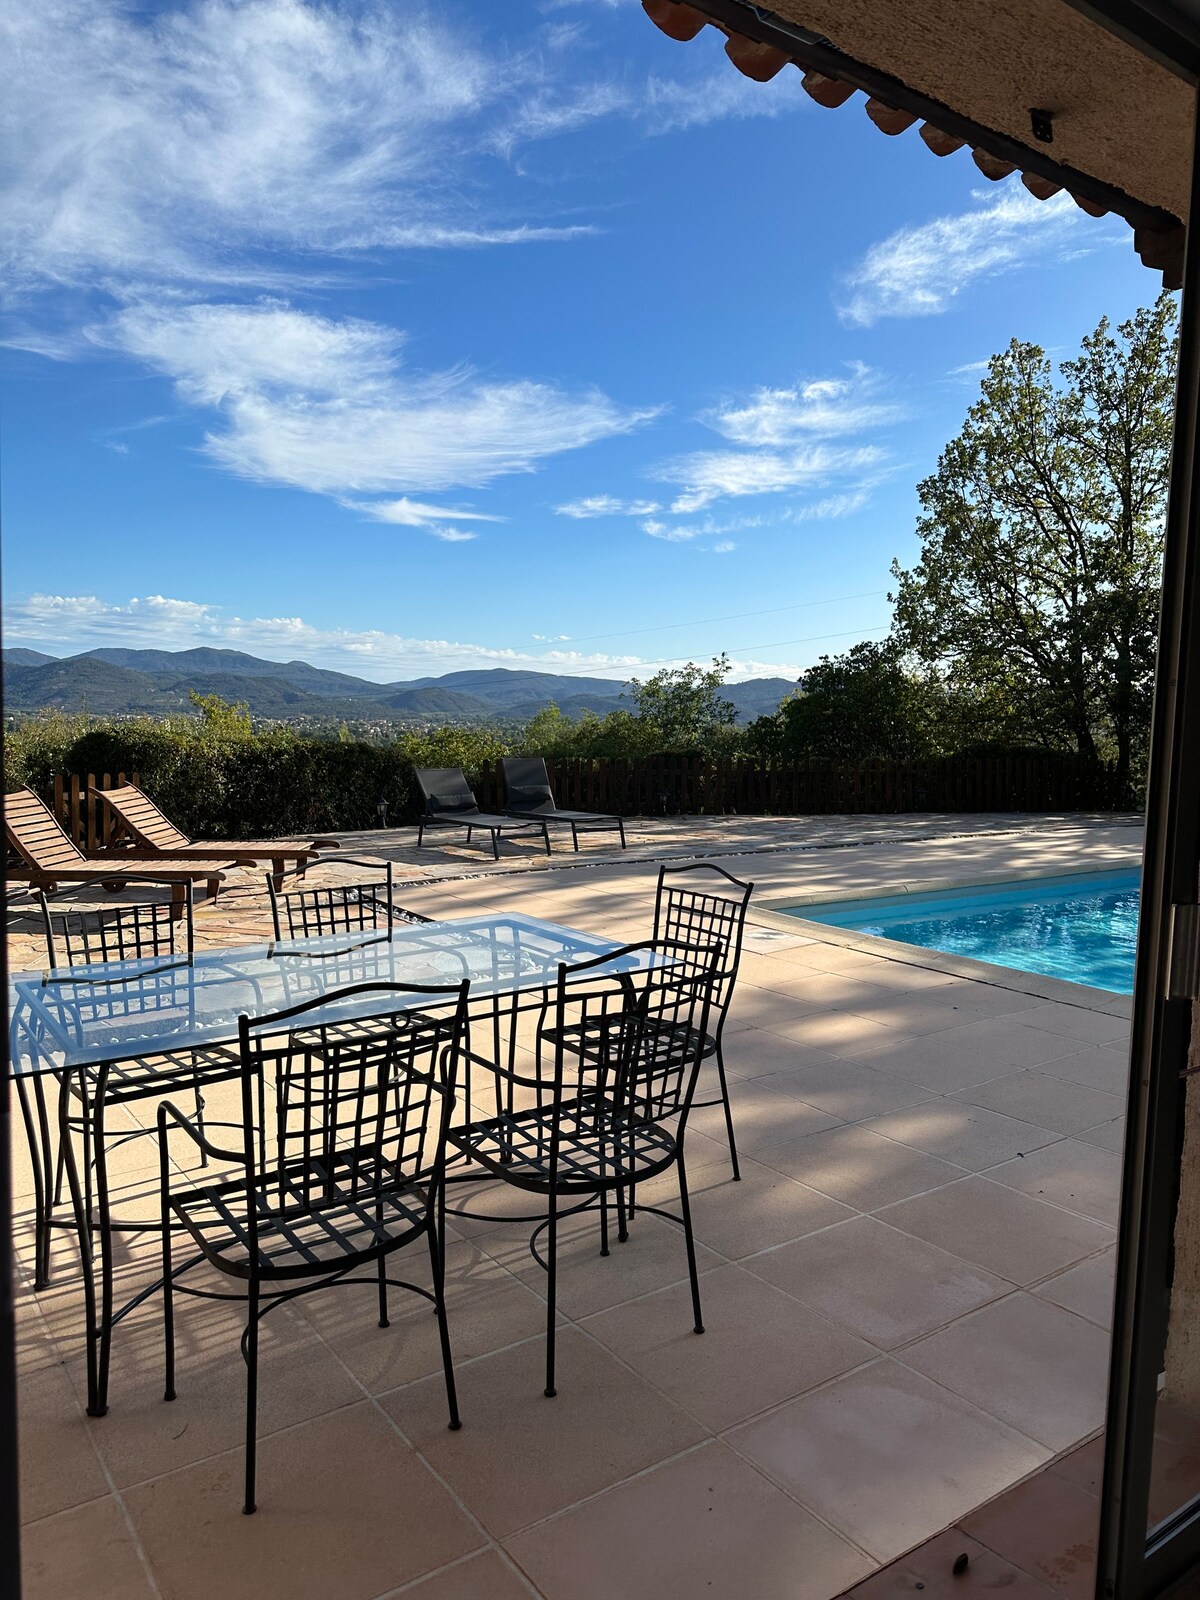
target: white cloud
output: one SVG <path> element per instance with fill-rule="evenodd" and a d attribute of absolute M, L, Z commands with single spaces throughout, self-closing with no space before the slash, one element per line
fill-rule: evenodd
<path fill-rule="evenodd" d="M 1098 225 L 1082 213 L 1066 192 L 1040 202 L 1014 181 L 991 193 L 975 192 L 973 208 L 961 214 L 937 218 L 925 224 L 900 229 L 871 247 L 847 277 L 839 312 L 845 322 L 868 327 L 882 318 L 942 314 L 969 285 L 1031 261 L 1078 251 L 1078 230 L 1084 221 L 1094 231 Z"/>
<path fill-rule="evenodd" d="M 442 247 L 554 237 L 560 230 L 488 215 L 466 190 L 477 123 L 520 89 L 527 71 L 417 8 L 367 3 L 344 7 L 296 0 L 209 0 L 148 15 L 116 0 L 40 0 L 39 5 L 7 5 L 0 23 L 0 83 L 12 125 L 21 129 L 0 172 L 0 202 L 8 270 L 17 280 L 92 281 L 98 276 L 273 281 L 260 253 L 271 249 L 334 252 L 409 245 Z"/>
<path fill-rule="evenodd" d="M 654 476 L 683 486 L 669 508 L 674 514 L 691 514 L 720 498 L 779 493 L 803 489 L 826 483 L 835 478 L 878 468 L 885 456 L 877 447 L 834 447 L 818 443 L 785 451 L 744 451 L 722 450 L 696 452 L 659 465 Z"/>
<path fill-rule="evenodd" d="M 743 404 L 729 404 L 710 413 L 704 419 L 715 430 L 734 443 L 756 447 L 778 448 L 794 444 L 805 438 L 855 433 L 899 420 L 905 415 L 903 406 L 885 397 L 881 378 L 861 363 L 851 363 L 848 376 L 808 380 L 787 388 L 760 388 Z"/>
<path fill-rule="evenodd" d="M 713 553 L 729 553 L 737 548 L 736 542 L 729 540 L 718 540 L 712 547 Z"/>
<path fill-rule="evenodd" d="M 155 596 L 133 598 L 124 603 L 108 602 L 94 595 L 70 596 L 35 594 L 5 607 L 5 632 L 9 644 L 21 642 L 64 654 L 118 643 L 123 647 L 179 650 L 201 646 L 227 647 L 265 655 L 269 659 L 302 659 L 378 681 L 486 667 L 527 668 L 608 678 L 619 684 L 636 673 L 644 675 L 664 664 L 682 664 L 688 657 L 648 662 L 639 656 L 551 649 L 535 652 L 451 640 L 425 639 L 377 630 L 320 629 L 297 617 L 240 618 L 206 603 Z M 741 658 L 733 663 L 733 677 L 799 674 L 800 667 Z M 547 642 L 565 642 L 565 636 L 551 636 Z"/>
<path fill-rule="evenodd" d="M 812 521 L 836 520 L 851 515 L 866 505 L 870 497 L 869 488 L 863 487 L 855 490 L 824 497 L 815 502 L 789 509 L 786 514 L 787 520 L 798 523 Z"/>
<path fill-rule="evenodd" d="M 485 381 L 466 370 L 411 375 L 401 364 L 402 334 L 374 322 L 326 319 L 275 300 L 249 304 L 189 304 L 173 301 L 132 304 L 92 337 L 126 352 L 172 378 L 183 401 L 219 410 L 225 426 L 207 435 L 204 450 L 220 465 L 241 477 L 338 496 L 366 492 L 402 494 L 369 514 L 402 523 L 421 516 L 431 529 L 447 515 L 408 499 L 409 494 L 485 484 L 500 475 L 533 470 L 542 458 L 632 430 L 655 413 L 625 409 L 597 391 L 570 392 L 530 380 Z"/>
<path fill-rule="evenodd" d="M 637 517 L 651 515 L 659 511 L 660 507 L 656 501 L 640 499 L 625 500 L 606 494 L 600 494 L 559 505 L 554 508 L 558 514 L 577 519 L 584 519 L 617 515 Z"/>
<path fill-rule="evenodd" d="M 701 535 L 702 529 L 695 526 L 665 524 L 658 520 L 648 519 L 642 522 L 642 530 L 650 537 L 668 542 L 689 542 Z"/>

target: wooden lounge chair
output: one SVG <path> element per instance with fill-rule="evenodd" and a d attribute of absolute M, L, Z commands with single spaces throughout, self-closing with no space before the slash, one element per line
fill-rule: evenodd
<path fill-rule="evenodd" d="M 139 860 L 156 860 L 169 856 L 179 860 L 217 857 L 237 865 L 253 865 L 269 860 L 277 889 L 281 884 L 288 863 L 294 862 L 303 870 L 321 848 L 338 849 L 336 840 L 316 839 L 307 844 L 286 845 L 271 841 L 193 841 L 180 831 L 137 786 L 127 785 L 109 790 L 90 789 L 90 798 L 101 800 L 117 823 L 117 843 L 96 852 L 93 859 L 116 858 Z"/>
<path fill-rule="evenodd" d="M 67 835 L 44 802 L 27 788 L 5 795 L 4 818 L 9 857 L 5 875 L 9 882 L 26 883 L 51 891 L 60 883 L 100 884 L 117 889 L 127 883 L 157 882 L 173 885 L 173 899 L 181 906 L 186 900 L 187 884 L 204 881 L 211 897 L 215 897 L 224 878 L 221 859 L 181 859 L 163 854 L 151 862 L 132 860 L 89 860 Z"/>
<path fill-rule="evenodd" d="M 417 844 L 421 848 L 426 829 L 445 827 L 465 828 L 469 845 L 474 830 L 485 831 L 490 835 L 494 858 L 499 859 L 498 841 L 501 833 L 521 831 L 535 826 L 542 834 L 547 854 L 551 853 L 548 829 L 540 817 L 518 822 L 509 817 L 481 812 L 462 769 L 436 769 L 414 768 L 415 776 L 425 802 L 425 813 L 420 820 Z"/>
<path fill-rule="evenodd" d="M 542 758 L 503 758 L 502 763 L 506 792 L 505 815 L 570 828 L 574 850 L 579 850 L 578 836 L 581 831 L 590 832 L 615 829 L 619 831 L 621 847 L 626 847 L 623 819 L 618 815 L 558 809 L 553 795 L 545 762 Z"/>

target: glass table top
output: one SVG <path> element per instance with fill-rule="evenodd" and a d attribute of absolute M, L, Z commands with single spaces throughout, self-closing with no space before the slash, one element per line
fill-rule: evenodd
<path fill-rule="evenodd" d="M 155 957 L 11 976 L 8 988 L 10 1055 L 16 1075 L 34 1075 L 237 1041 L 239 1015 L 262 1016 L 362 983 L 456 986 L 469 978 L 472 998 L 538 989 L 557 983 L 557 967 L 606 955 L 619 948 L 617 942 L 525 916 L 508 914 L 451 920 L 196 952 L 192 957 Z M 304 1026 L 369 1016 L 381 1010 L 378 991 L 337 998 L 304 1014 Z M 647 963 L 644 954 L 621 958 L 630 971 Z M 429 1005 L 428 996 L 414 996 L 408 1003 Z M 387 1010 L 399 1009 L 394 996 L 388 996 Z"/>

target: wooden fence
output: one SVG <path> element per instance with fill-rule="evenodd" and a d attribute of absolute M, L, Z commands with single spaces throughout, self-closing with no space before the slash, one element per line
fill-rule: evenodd
<path fill-rule="evenodd" d="M 89 798 L 89 789 L 108 790 L 139 781 L 138 775 L 119 773 L 112 777 L 109 773 L 80 775 L 55 773 L 53 777 L 53 786 L 49 804 L 59 823 L 80 849 L 89 854 L 114 842 L 116 829 L 110 813 L 100 801 Z"/>
<path fill-rule="evenodd" d="M 1123 810 L 1137 803 L 1113 764 L 1089 763 L 1074 756 L 988 757 L 852 764 L 800 763 L 761 764 L 743 759 L 714 760 L 689 756 L 666 756 L 637 759 L 559 759 L 546 762 L 557 802 L 562 807 L 637 815 L 707 814 L 778 815 L 931 812 L 1035 812 Z M 503 804 L 502 772 L 498 763 L 481 774 L 476 789 L 481 807 L 490 809 Z"/>
<path fill-rule="evenodd" d="M 799 815 L 928 812 L 1065 812 L 1127 810 L 1137 803 L 1112 764 L 1092 764 L 1070 756 L 952 758 L 901 763 L 878 762 L 859 764 L 794 763 L 762 764 L 742 759 L 713 760 L 691 756 L 664 756 L 635 759 L 569 758 L 546 762 L 559 807 L 643 816 L 692 814 Z M 89 788 L 106 789 L 138 780 L 137 774 L 54 774 L 49 802 L 58 821 L 80 848 L 88 852 L 112 842 L 114 830 L 105 807 L 88 797 Z M 475 775 L 475 790 L 483 810 L 496 810 L 504 804 L 502 772 L 498 761 Z M 277 831 L 264 816 L 258 836 Z M 415 820 L 415 810 L 408 816 L 393 815 L 390 823 Z"/>

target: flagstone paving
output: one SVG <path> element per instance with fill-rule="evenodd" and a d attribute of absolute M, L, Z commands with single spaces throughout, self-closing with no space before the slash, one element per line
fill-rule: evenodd
<path fill-rule="evenodd" d="M 764 920 L 753 917 L 725 1044 L 745 1177 L 731 1183 L 720 1115 L 699 1113 L 688 1141 L 707 1333 L 692 1333 L 681 1237 L 652 1214 L 636 1217 L 629 1242 L 600 1258 L 594 1224 L 580 1217 L 562 1228 L 558 1397 L 541 1394 L 544 1281 L 505 1192 L 481 1198 L 489 1219 L 456 1226 L 448 1253 L 449 1298 L 464 1428 L 446 1430 L 434 1328 L 420 1301 L 377 1328 L 372 1291 L 310 1296 L 263 1324 L 259 1515 L 240 1515 L 242 1376 L 237 1307 L 193 1300 L 177 1305 L 178 1401 L 162 1403 L 160 1302 L 152 1300 L 117 1329 L 110 1415 L 83 1416 L 79 1280 L 66 1234 L 57 1240 L 51 1287 L 31 1293 L 29 1179 L 17 1157 L 24 1557 L 28 1600 L 317 1600 L 509 1600 L 530 1595 L 550 1600 L 830 1600 L 1028 1477 L 1101 1427 L 1119 1165 L 1126 1006 L 1097 991 L 1048 989 L 1015 971 L 979 980 Z M 1142 836 L 1130 818 L 903 817 L 667 820 L 634 823 L 625 856 L 604 844 L 547 858 L 508 844 L 499 865 L 456 845 L 416 852 L 412 829 L 347 837 L 344 845 L 394 861 L 400 900 L 433 917 L 511 909 L 627 939 L 648 933 L 659 861 L 708 858 L 756 882 L 756 901 L 1006 873 L 1093 870 L 1136 863 Z M 242 871 L 195 913 L 198 943 L 247 943 L 270 931 L 262 875 Z M 14 905 L 9 943 L 14 968 L 44 966 L 36 916 Z M 126 1198 L 156 1181 L 152 1140 L 131 1141 L 117 1163 Z M 150 1236 L 118 1249 L 121 1293 L 155 1276 Z M 669 1210 L 675 1197 L 666 1176 L 642 1198 Z"/>

